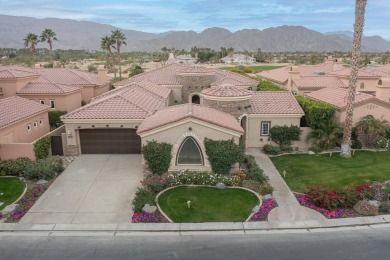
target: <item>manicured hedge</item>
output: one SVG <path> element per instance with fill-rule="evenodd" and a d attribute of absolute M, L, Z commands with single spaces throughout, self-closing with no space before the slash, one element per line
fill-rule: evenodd
<path fill-rule="evenodd" d="M 55 110 L 53 111 L 49 111 L 48 114 L 49 120 L 49 124 L 52 126 L 57 126 L 61 124 L 62 124 L 62 122 L 60 118 L 61 116 L 66 114 L 68 112 L 66 111 Z"/>
<path fill-rule="evenodd" d="M 301 127 L 310 127 L 316 129 L 322 124 L 326 124 L 328 122 L 332 120 L 336 112 L 336 108 L 328 104 L 299 96 L 295 96 L 297 100 L 304 111 L 305 115 L 301 120 Z"/>
<path fill-rule="evenodd" d="M 160 175 L 168 171 L 170 164 L 172 156 L 171 155 L 171 151 L 172 145 L 167 143 L 159 143 L 153 140 L 154 141 L 147 142 L 143 149 L 144 158 L 148 162 L 149 168 L 152 172 L 153 174 Z"/>

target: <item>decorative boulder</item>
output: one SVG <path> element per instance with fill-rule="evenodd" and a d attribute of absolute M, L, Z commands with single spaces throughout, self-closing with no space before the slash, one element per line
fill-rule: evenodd
<path fill-rule="evenodd" d="M 380 202 L 376 200 L 370 200 L 369 203 L 373 206 L 379 208 L 380 204 Z"/>
<path fill-rule="evenodd" d="M 378 215 L 379 211 L 379 208 L 375 206 L 374 206 L 367 200 L 360 200 L 362 201 L 358 201 L 354 207 L 353 207 L 355 211 L 362 215 L 367 216 L 373 216 Z"/>
<path fill-rule="evenodd" d="M 257 213 L 259 211 L 260 207 L 261 206 L 256 205 L 258 206 L 255 206 L 252 210 L 253 213 Z"/>
<path fill-rule="evenodd" d="M 264 195 L 263 199 L 264 197 L 264 200 L 271 199 L 272 199 L 272 195 L 271 194 L 268 194 Z"/>
<path fill-rule="evenodd" d="M 156 206 L 152 206 L 148 204 L 145 204 L 145 205 L 142 209 L 143 212 L 148 213 L 154 213 L 157 209 L 157 207 Z"/>
<path fill-rule="evenodd" d="M 0 212 L 2 213 L 2 217 L 7 217 L 13 214 L 19 207 L 19 205 L 17 204 L 11 204 L 7 206 Z"/>
<path fill-rule="evenodd" d="M 310 150 L 311 151 L 306 152 L 308 153 L 306 154 L 313 155 L 316 153 L 314 152 Z"/>
<path fill-rule="evenodd" d="M 216 186 L 216 188 L 222 190 L 226 188 L 226 185 L 223 183 L 217 183 Z"/>
<path fill-rule="evenodd" d="M 35 184 L 40 185 L 46 184 L 49 182 L 45 180 L 40 180 Z"/>

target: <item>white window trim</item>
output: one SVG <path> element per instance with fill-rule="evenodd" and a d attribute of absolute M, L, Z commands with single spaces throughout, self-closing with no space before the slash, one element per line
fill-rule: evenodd
<path fill-rule="evenodd" d="M 179 166 L 203 166 L 204 164 L 204 160 L 202 150 L 198 143 L 197 142 L 193 137 L 188 137 L 184 139 L 180 146 L 176 156 L 176 165 Z M 192 140 L 195 144 L 201 156 L 201 164 L 179 164 L 178 159 L 179 161 L 179 156 L 181 152 L 181 150 L 185 143 L 186 141 L 187 143 L 188 139 L 192 139 Z"/>
<path fill-rule="evenodd" d="M 45 100 L 40 100 L 40 104 L 46 105 L 45 104 Z"/>
<path fill-rule="evenodd" d="M 50 100 L 50 106 L 51 108 L 55 108 L 55 100 Z M 53 106 L 52 104 L 53 102 Z"/>
<path fill-rule="evenodd" d="M 39 121 L 40 126 L 42 126 L 44 122 L 45 121 L 41 118 Z"/>
<path fill-rule="evenodd" d="M 268 136 L 270 135 L 271 121 L 261 121 L 260 134 L 262 136 Z M 268 125 L 268 129 L 267 133 L 264 133 L 263 128 L 264 125 Z"/>
<path fill-rule="evenodd" d="M 27 126 L 27 130 L 30 131 L 32 130 L 31 124 L 28 124 Z"/>
<path fill-rule="evenodd" d="M 33 123 L 34 128 L 37 128 L 38 127 L 38 123 L 39 122 L 35 121 Z"/>

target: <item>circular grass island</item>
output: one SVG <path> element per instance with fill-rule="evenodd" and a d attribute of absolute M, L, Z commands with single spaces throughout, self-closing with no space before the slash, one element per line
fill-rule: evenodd
<path fill-rule="evenodd" d="M 157 203 L 162 213 L 169 217 L 174 223 L 190 223 L 213 222 L 241 222 L 246 221 L 251 214 L 254 207 L 260 205 L 260 199 L 255 193 L 245 189 L 239 188 L 218 189 L 214 187 L 196 186 L 179 186 L 161 192 L 157 198 Z M 189 209 L 187 202 L 191 201 Z"/>

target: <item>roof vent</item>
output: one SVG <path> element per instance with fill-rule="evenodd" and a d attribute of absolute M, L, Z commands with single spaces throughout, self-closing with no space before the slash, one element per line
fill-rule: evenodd
<path fill-rule="evenodd" d="M 316 71 L 315 70 L 314 75 L 320 75 L 318 76 L 325 75 L 325 72 L 323 71 Z"/>

